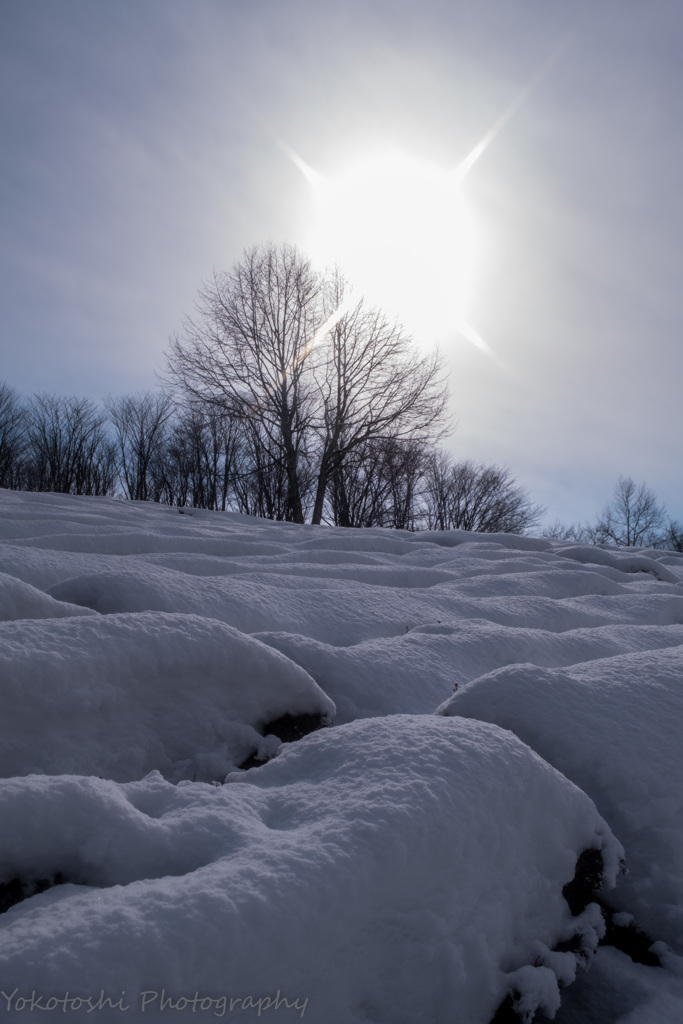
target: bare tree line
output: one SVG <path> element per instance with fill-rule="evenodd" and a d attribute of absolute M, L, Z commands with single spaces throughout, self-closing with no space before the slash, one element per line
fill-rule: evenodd
<path fill-rule="evenodd" d="M 27 403 L 22 403 L 17 392 L 6 384 L 0 384 L 0 486 L 18 489 L 101 495 L 112 493 L 117 475 L 117 463 L 114 443 L 106 428 L 106 417 L 91 400 L 83 398 L 65 398 L 46 394 L 36 395 Z"/>
<path fill-rule="evenodd" d="M 550 538 L 588 544 L 635 548 L 640 547 L 654 547 L 683 552 L 683 526 L 675 520 L 667 517 L 666 509 L 658 500 L 655 492 L 644 483 L 637 484 L 631 477 L 620 476 L 615 486 L 612 498 L 593 522 L 565 524 L 558 521 L 543 530 L 543 535 Z"/>
<path fill-rule="evenodd" d="M 279 461 L 270 460 L 256 425 L 251 420 L 236 420 L 214 405 L 178 404 L 165 392 L 146 392 L 107 400 L 102 410 L 87 398 L 36 395 L 26 401 L 9 385 L 0 383 L 0 486 L 11 489 L 114 496 L 179 506 L 232 511 L 285 521 L 290 513 L 287 475 Z M 508 469 L 466 460 L 458 461 L 434 444 L 408 439 L 375 439 L 356 446 L 334 477 L 325 502 L 321 521 L 341 526 L 524 533 L 537 526 L 544 512 L 515 481 Z M 651 546 L 683 552 L 683 525 L 669 518 L 650 487 L 620 476 L 612 498 L 593 522 L 572 524 L 555 523 L 543 529 L 542 536 L 585 544 L 603 544 L 634 548 Z M 316 482 L 311 476 L 302 488 L 302 509 L 310 517 L 314 506 Z"/>
<path fill-rule="evenodd" d="M 148 392 L 108 399 L 101 410 L 89 399 L 39 394 L 25 401 L 8 384 L 0 384 L 0 487 L 92 495 L 121 495 L 131 500 L 163 502 L 170 505 L 232 511 L 279 520 L 291 518 L 288 475 L 281 462 L 272 458 L 257 424 L 248 419 L 235 419 L 215 405 L 179 404 L 164 392 Z M 374 438 L 354 446 L 326 495 L 321 521 L 348 527 L 380 526 L 410 530 L 462 528 L 488 531 L 522 532 L 537 523 L 541 513 L 505 469 L 455 461 L 435 445 L 413 438 Z M 319 481 L 312 474 L 299 480 L 303 514 L 311 520 Z"/>
<path fill-rule="evenodd" d="M 102 410 L 89 399 L 41 394 L 24 401 L 9 385 L 0 385 L 0 487 L 97 495 L 123 494 L 128 499 L 243 513 L 283 521 L 343 526 L 523 533 L 539 525 L 543 513 L 505 467 L 454 459 L 438 446 L 447 433 L 447 392 L 437 355 L 420 356 L 401 326 L 351 295 L 340 272 L 318 274 L 303 255 L 289 245 L 267 245 L 246 251 L 230 272 L 215 273 L 199 292 L 195 310 L 170 343 L 163 390 L 107 399 Z M 543 531 L 546 536 L 587 543 L 635 547 L 653 544 L 683 550 L 683 527 L 667 517 L 652 491 L 628 477 L 619 479 L 613 498 L 592 524 L 555 524 Z"/>
<path fill-rule="evenodd" d="M 504 469 L 451 461 L 437 446 L 449 429 L 445 415 L 447 392 L 437 355 L 421 356 L 399 323 L 351 296 L 339 271 L 320 274 L 295 247 L 268 245 L 246 251 L 230 272 L 218 273 L 200 290 L 194 315 L 185 319 L 180 334 L 170 341 L 164 390 L 107 399 L 101 411 L 89 399 L 36 395 L 25 403 L 5 384 L 0 395 L 0 486 L 81 494 L 121 494 L 130 499 L 237 512 L 295 523 L 332 523 L 339 526 L 524 531 L 537 523 L 542 513 Z"/>

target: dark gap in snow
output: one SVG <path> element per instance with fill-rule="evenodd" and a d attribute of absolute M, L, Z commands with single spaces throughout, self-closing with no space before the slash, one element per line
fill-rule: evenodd
<path fill-rule="evenodd" d="M 562 892 L 565 899 L 573 916 L 577 916 L 582 913 L 589 904 L 596 901 L 597 895 L 603 885 L 604 863 L 602 852 L 598 849 L 593 848 L 582 851 L 577 860 L 574 878 L 564 886 Z"/>
<path fill-rule="evenodd" d="M 631 574 L 636 574 L 638 573 L 651 575 L 654 579 L 660 582 L 663 582 L 663 578 L 653 569 L 647 568 L 634 568 L 627 571 Z"/>
<path fill-rule="evenodd" d="M 491 1021 L 491 1024 L 519 1024 L 522 1019 L 517 1012 L 515 1008 L 516 996 L 518 999 L 519 993 L 509 993 L 499 1007 Z"/>
<path fill-rule="evenodd" d="M 307 735 L 322 728 L 326 727 L 330 724 L 327 716 L 320 713 L 305 713 L 297 715 L 287 713 L 266 724 L 263 729 L 263 735 L 274 735 L 284 743 L 295 742 Z M 249 757 L 239 765 L 240 769 L 246 770 L 263 764 L 271 758 L 259 758 L 255 750 Z"/>
<path fill-rule="evenodd" d="M 663 966 L 660 959 L 650 948 L 654 941 L 631 920 L 624 923 L 616 923 L 615 918 L 620 916 L 611 910 L 598 896 L 603 884 L 604 862 L 602 851 L 591 847 L 580 854 L 577 860 L 574 878 L 563 887 L 563 895 L 573 916 L 577 917 L 583 913 L 589 904 L 597 903 L 600 907 L 606 926 L 605 936 L 599 941 L 598 946 L 613 946 L 630 957 L 634 962 L 649 966 Z M 541 1009 L 530 1016 L 518 1010 L 521 992 L 514 990 L 508 993 L 491 1020 L 491 1024 L 530 1024 L 548 1019 Z M 569 952 L 584 960 L 586 955 L 584 936 L 580 932 L 554 946 L 553 952 Z"/>
<path fill-rule="evenodd" d="M 57 885 L 65 884 L 68 880 L 59 872 L 51 879 L 23 879 L 15 877 L 4 883 L 0 883 L 0 913 L 4 913 L 12 907 L 26 899 L 43 892 Z"/>
<path fill-rule="evenodd" d="M 615 924 L 615 915 L 601 900 L 597 900 L 601 907 L 606 925 L 606 934 L 599 942 L 599 946 L 611 946 L 626 954 L 632 961 L 646 966 L 659 967 L 663 966 L 662 962 L 658 955 L 650 950 L 654 940 L 650 937 L 632 921 L 627 924 Z"/>
<path fill-rule="evenodd" d="M 590 848 L 583 851 L 577 859 L 574 878 L 563 887 L 562 892 L 572 915 L 576 918 L 583 913 L 589 904 L 596 902 L 603 906 L 596 896 L 603 886 L 604 872 L 604 860 L 602 851 L 596 848 Z M 490 1024 L 529 1024 L 549 1019 L 542 1011 L 531 1013 L 519 1010 L 522 993 L 516 990 L 509 992 L 498 1008 Z M 579 931 L 568 939 L 560 942 L 553 948 L 553 952 L 571 952 L 579 959 L 586 959 L 585 939 L 583 933 Z"/>
<path fill-rule="evenodd" d="M 660 958 L 649 950 L 654 941 L 632 921 L 627 924 L 617 924 L 614 920 L 614 913 L 598 896 L 602 883 L 603 861 L 601 850 L 591 849 L 583 852 L 578 859 L 574 879 L 563 888 L 563 894 L 574 916 L 580 914 L 590 902 L 597 902 L 602 911 L 606 927 L 605 935 L 598 944 L 602 946 L 613 946 L 630 957 L 634 962 L 649 966 L 662 966 Z M 575 951 L 566 943 L 557 947 L 558 951 Z"/>
<path fill-rule="evenodd" d="M 276 736 L 283 742 L 294 742 L 313 732 L 326 726 L 329 722 L 324 715 L 319 713 L 306 713 L 293 716 L 288 713 L 267 724 L 264 730 L 265 734 L 272 734 Z"/>

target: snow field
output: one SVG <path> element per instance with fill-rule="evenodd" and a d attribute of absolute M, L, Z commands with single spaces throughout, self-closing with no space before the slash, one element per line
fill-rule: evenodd
<path fill-rule="evenodd" d="M 262 1015 L 342 1024 L 487 1023 L 508 991 L 518 991 L 520 1011 L 554 1013 L 577 971 L 577 955 L 552 948 L 579 934 L 578 965 L 588 964 L 603 925 L 595 903 L 574 919 L 562 894 L 583 849 L 602 848 L 612 891 L 601 897 L 678 950 L 683 932 L 680 700 L 683 641 L 683 557 L 657 550 L 634 554 L 524 537 L 301 527 L 237 516 L 111 500 L 0 491 L 0 684 L 3 701 L 3 741 L 0 747 L 0 883 L 62 881 L 0 914 L 0 989 L 0 1015 L 26 1019 L 32 991 L 57 999 L 68 990 L 96 1000 L 105 989 L 112 999 L 96 1020 L 121 1021 L 117 1000 L 130 1000 L 127 1020 L 207 1018 L 221 1012 L 248 1021 Z M 660 943 L 666 969 L 637 968 L 629 976 L 643 1024 L 659 1009 L 683 1008 L 676 956 Z M 593 993 L 607 1020 L 620 1021 L 621 954 L 601 949 Z M 321 716 L 335 725 L 289 745 L 264 732 L 282 714 Z M 579 981 L 558 1012 L 558 1022 L 577 1024 Z M 253 751 L 276 759 L 244 773 L 235 769 Z M 88 1007 L 68 1004 L 68 1019 L 87 1019 Z M 617 875 L 623 842 L 630 874 Z"/>

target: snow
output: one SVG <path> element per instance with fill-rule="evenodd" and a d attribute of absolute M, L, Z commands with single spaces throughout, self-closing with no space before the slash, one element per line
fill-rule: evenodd
<path fill-rule="evenodd" d="M 658 1024 L 680 1024 L 683 1001 L 683 962 L 670 956 L 664 960 L 667 970 L 635 963 L 623 953 L 608 947 L 599 949 L 590 970 L 581 985 L 574 986 L 563 994 L 562 1006 L 554 1019 L 556 1024 Z"/>
<path fill-rule="evenodd" d="M 590 846 L 604 849 L 609 884 L 615 883 L 621 850 L 589 799 L 512 735 L 488 724 L 426 716 L 391 716 L 350 723 L 287 746 L 277 758 L 219 788 L 197 783 L 174 786 L 156 773 L 126 785 L 84 776 L 30 777 L 8 781 L 0 792 L 0 813 L 7 827 L 0 844 L 0 864 L 6 876 L 21 869 L 31 877 L 49 877 L 60 871 L 76 888 L 62 901 L 33 909 L 31 898 L 6 913 L 0 938 L 4 974 L 21 993 L 32 990 L 39 969 L 44 990 L 82 990 L 84 977 L 95 991 L 239 993 L 284 994 L 308 999 L 310 1019 L 338 1023 L 367 1019 L 412 1023 L 420 1013 L 428 1020 L 445 1020 L 455 1009 L 473 1024 L 488 1022 L 511 983 L 521 984 L 526 1001 L 536 1000 L 538 979 L 518 974 L 542 941 L 548 949 L 580 928 L 562 896 L 562 886 L 572 878 L 578 853 Z M 543 1001 L 557 984 L 551 966 L 544 970 Z"/>
<path fill-rule="evenodd" d="M 531 664 L 510 666 L 484 675 L 452 696 L 442 709 L 443 713 L 491 721 L 511 730 L 592 797 L 625 846 L 629 874 L 612 898 L 617 909 L 633 913 L 640 926 L 683 952 L 683 746 L 680 735 L 683 718 L 683 646 L 604 658 L 563 669 L 544 669 Z"/>
<path fill-rule="evenodd" d="M 272 648 L 223 623 L 195 616 L 144 612 L 138 615 L 126 614 L 0 624 L 0 678 L 4 678 L 3 716 L 7 733 L 0 751 L 0 774 L 4 777 L 34 772 L 102 775 L 120 781 L 130 781 L 156 769 L 174 781 L 195 776 L 208 782 L 233 770 L 264 740 L 255 729 L 288 714 L 318 714 L 331 720 L 336 712 L 334 704 L 304 670 Z"/>
<path fill-rule="evenodd" d="M 74 615 L 82 616 L 89 612 L 81 606 L 59 601 L 27 583 L 6 573 L 0 573 L 0 622 L 28 619 L 59 618 Z"/>
<path fill-rule="evenodd" d="M 228 1017 L 246 1020 L 267 1014 L 335 1024 L 409 1021 L 487 1023 L 509 993 L 520 1017 L 637 1022 L 681 1019 L 683 1000 L 678 966 L 683 939 L 683 757 L 680 740 L 683 663 L 683 557 L 659 551 L 631 553 L 527 537 L 318 528 L 119 500 L 0 491 L 0 669 L 4 738 L 0 748 L 0 885 L 19 878 L 27 896 L 0 916 L 0 1013 L 12 1019 L 45 1010 L 104 1021 Z M 665 968 L 645 967 L 603 947 L 586 973 L 604 925 L 596 902 L 573 918 L 562 894 L 582 850 L 601 848 L 607 871 L 600 899 L 658 940 Z M 270 729 L 285 714 L 334 724 L 288 744 Z M 637 991 L 640 1016 L 629 1016 L 620 991 Z M 239 767 L 251 754 L 271 761 L 243 772 Z M 618 869 L 624 850 L 629 874 Z"/>

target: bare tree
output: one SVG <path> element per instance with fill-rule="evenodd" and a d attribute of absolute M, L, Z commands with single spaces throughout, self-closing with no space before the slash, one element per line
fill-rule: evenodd
<path fill-rule="evenodd" d="M 271 449 L 266 432 L 257 420 L 244 421 L 244 428 L 240 450 L 239 468 L 235 476 L 235 491 L 238 502 L 238 510 L 246 514 L 282 521 L 291 520 L 291 508 L 287 475 L 283 463 Z"/>
<path fill-rule="evenodd" d="M 147 392 L 139 394 L 107 399 L 105 404 L 114 428 L 120 459 L 120 478 L 128 498 L 134 500 L 161 500 L 164 484 L 161 469 L 164 460 L 162 452 L 166 439 L 166 425 L 173 411 L 173 403 L 167 395 Z"/>
<path fill-rule="evenodd" d="M 669 520 L 665 530 L 659 536 L 655 542 L 654 546 L 677 552 L 683 552 L 683 525 L 675 520 Z"/>
<path fill-rule="evenodd" d="M 383 451 L 386 457 L 389 442 L 430 445 L 444 433 L 444 415 L 448 392 L 442 379 L 438 354 L 422 359 L 415 352 L 410 339 L 399 324 L 392 322 L 379 310 L 367 308 L 362 300 L 346 310 L 344 278 L 337 272 L 326 285 L 326 322 L 332 324 L 321 347 L 323 357 L 314 369 L 320 378 L 321 411 L 317 421 L 318 444 L 317 482 L 312 519 L 313 525 L 321 522 L 328 486 L 346 462 L 355 461 L 352 454 L 376 443 L 374 454 Z"/>
<path fill-rule="evenodd" d="M 304 521 L 301 469 L 306 460 L 308 434 L 313 408 L 313 383 L 307 370 L 320 314 L 319 294 L 320 282 L 309 263 L 291 246 L 276 247 L 272 245 L 247 251 L 230 273 L 217 274 L 200 292 L 196 315 L 184 321 L 184 340 L 172 339 L 168 365 L 171 381 L 197 400 L 223 407 L 235 419 L 258 421 L 267 454 L 282 467 L 287 479 L 287 518 L 299 523 Z"/>
<path fill-rule="evenodd" d="M 423 518 L 423 511 L 420 505 L 421 484 L 431 452 L 426 449 L 422 440 L 392 440 L 384 442 L 384 452 L 383 475 L 386 481 L 390 497 L 389 516 L 383 524 L 396 529 L 417 530 Z"/>
<path fill-rule="evenodd" d="M 520 534 L 536 525 L 545 511 L 542 507 L 533 504 L 525 490 L 516 483 L 509 470 L 493 465 L 489 466 L 469 460 L 453 463 L 445 453 L 440 453 L 434 459 L 426 475 L 425 496 L 428 525 L 438 529 L 454 528 L 485 533 L 499 532 Z"/>
<path fill-rule="evenodd" d="M 566 524 L 559 520 L 555 520 L 553 523 L 543 528 L 541 532 L 542 537 L 563 541 L 572 541 L 578 543 L 590 543 L 590 528 L 584 526 L 580 523 L 574 523 Z"/>
<path fill-rule="evenodd" d="M 658 504 L 655 493 L 643 483 L 637 485 L 632 478 L 620 476 L 615 487 L 612 501 L 608 503 L 603 512 L 589 530 L 590 539 L 595 543 L 612 543 L 618 546 L 640 547 L 656 542 L 658 529 L 663 525 L 666 514 L 664 507 Z"/>
<path fill-rule="evenodd" d="M 329 517 L 335 525 L 347 527 L 367 527 L 378 526 L 399 529 L 416 529 L 423 518 L 420 503 L 420 483 L 427 455 L 420 443 L 410 441 L 375 439 L 351 450 L 331 480 L 328 498 Z"/>
<path fill-rule="evenodd" d="M 168 379 L 196 401 L 221 406 L 229 416 L 245 424 L 253 469 L 252 494 L 271 517 L 281 517 L 280 481 L 285 477 L 284 518 L 301 523 L 310 512 L 314 524 L 321 523 L 329 486 L 346 462 L 372 442 L 434 437 L 442 420 L 446 398 L 437 360 L 416 357 L 403 330 L 360 302 L 350 309 L 344 300 L 344 282 L 338 273 L 325 282 L 292 246 L 271 246 L 249 250 L 229 274 L 217 274 L 201 292 L 195 317 L 185 320 L 182 339 L 173 338 L 168 359 Z"/>
<path fill-rule="evenodd" d="M 114 452 L 105 431 L 105 418 L 90 399 L 39 394 L 33 397 L 27 408 L 27 443 L 26 478 L 24 485 L 26 489 L 81 494 L 107 494 L 111 489 L 115 472 Z"/>
<path fill-rule="evenodd" d="M 83 446 L 76 468 L 76 474 L 72 491 L 77 494 L 98 495 L 114 495 L 119 471 L 118 453 L 116 444 L 106 431 L 106 424 L 103 416 L 98 416 L 99 423 L 97 428 Z"/>
<path fill-rule="evenodd" d="M 172 425 L 162 457 L 164 469 L 164 499 L 170 504 L 184 505 L 189 504 L 195 507 L 225 511 L 229 504 L 235 476 L 239 449 L 238 424 L 215 407 L 201 408 L 196 405 L 180 409 Z"/>
<path fill-rule="evenodd" d="M 20 461 L 27 445 L 26 430 L 26 416 L 19 395 L 14 388 L 5 383 L 0 383 L 0 487 L 6 487 L 13 488 L 19 485 L 20 471 Z"/>
<path fill-rule="evenodd" d="M 383 471 L 384 454 L 380 445 L 371 443 L 354 450 L 334 475 L 331 481 L 329 496 L 331 518 L 334 525 L 345 527 L 363 527 L 384 526 L 388 514 L 389 490 L 387 479 Z"/>
<path fill-rule="evenodd" d="M 446 530 L 451 527 L 452 488 L 453 460 L 444 450 L 438 450 L 433 455 L 427 470 L 425 484 L 424 496 L 426 504 L 427 522 L 430 529 Z"/>

